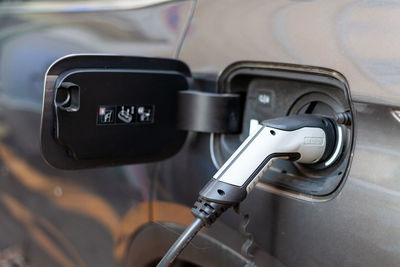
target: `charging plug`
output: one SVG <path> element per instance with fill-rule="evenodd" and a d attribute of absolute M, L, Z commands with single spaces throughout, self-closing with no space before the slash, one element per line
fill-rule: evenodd
<path fill-rule="evenodd" d="M 335 122 L 327 118 L 310 115 L 297 115 L 264 121 L 258 131 L 248 137 L 202 189 L 191 211 L 196 219 L 185 231 L 165 255 L 157 266 L 169 266 L 200 229 L 204 226 L 210 226 L 224 212 L 229 208 L 242 202 L 253 189 L 266 170 L 270 167 L 273 161 L 278 158 L 295 161 L 305 164 L 314 164 L 325 160 L 330 157 L 335 149 L 336 139 L 336 129 Z"/>

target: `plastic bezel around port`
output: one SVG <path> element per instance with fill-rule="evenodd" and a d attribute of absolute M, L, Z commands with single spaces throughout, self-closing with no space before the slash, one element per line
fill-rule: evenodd
<path fill-rule="evenodd" d="M 244 109 L 242 133 L 235 135 L 212 134 L 210 140 L 210 155 L 215 166 L 219 168 L 236 148 L 248 135 L 250 123 L 248 110 L 253 108 L 253 113 L 260 114 L 258 120 L 262 120 L 296 113 L 296 103 L 299 105 L 301 99 L 310 94 L 318 100 L 333 106 L 334 112 L 350 112 L 353 119 L 351 125 L 346 126 L 340 125 L 338 129 L 342 134 L 342 141 L 339 148 L 340 156 L 336 158 L 326 167 L 320 165 L 308 166 L 278 160 L 263 177 L 257 188 L 294 198 L 309 201 L 324 201 L 334 198 L 340 191 L 346 179 L 350 168 L 354 143 L 354 114 L 348 84 L 344 76 L 334 70 L 308 66 L 288 64 L 259 62 L 238 62 L 229 66 L 221 73 L 218 83 L 218 89 L 220 93 L 240 93 L 247 97 Z M 271 105 L 271 109 L 266 112 L 258 110 L 247 99 L 255 97 L 250 88 L 255 81 L 264 86 L 263 90 L 276 99 L 286 92 L 293 92 L 292 103 L 285 94 L 286 101 L 275 101 Z M 287 87 L 292 84 L 294 88 L 280 88 L 280 85 Z M 332 104 L 327 99 L 336 103 Z"/>

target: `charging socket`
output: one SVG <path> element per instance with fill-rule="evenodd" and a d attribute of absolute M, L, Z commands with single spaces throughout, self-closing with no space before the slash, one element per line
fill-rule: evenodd
<path fill-rule="evenodd" d="M 347 113 L 349 117 L 354 117 L 348 85 L 345 79 L 339 72 L 329 69 L 286 64 L 251 62 L 238 62 L 228 67 L 221 75 L 219 79 L 219 93 L 233 93 L 245 95 L 245 102 L 241 134 L 215 134 L 211 137 L 210 151 L 214 164 L 218 168 L 222 165 L 256 126 L 261 121 L 273 118 L 297 114 L 310 114 L 322 116 L 334 119 L 337 114 Z M 324 161 L 310 165 L 295 163 L 283 160 L 277 160 L 263 176 L 258 188 L 309 201 L 321 201 L 333 198 L 340 190 L 348 174 L 354 142 L 354 119 L 351 123 L 343 124 L 338 124 L 335 151 Z"/>

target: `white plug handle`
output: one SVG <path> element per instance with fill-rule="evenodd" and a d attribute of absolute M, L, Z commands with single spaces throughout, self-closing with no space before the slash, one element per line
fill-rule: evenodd
<path fill-rule="evenodd" d="M 220 180 L 218 181 L 241 187 L 248 183 L 247 190 L 248 192 L 253 188 L 255 184 L 272 162 L 273 158 L 280 157 L 287 158 L 291 155 L 299 154 L 298 162 L 307 163 L 314 163 L 320 160 L 325 151 L 326 141 L 326 137 L 325 133 L 321 128 L 315 127 L 306 127 L 291 131 L 286 131 L 264 126 L 255 133 L 247 138 L 235 152 L 218 171 L 212 178 Z M 253 179 L 249 184 L 248 179 Z"/>

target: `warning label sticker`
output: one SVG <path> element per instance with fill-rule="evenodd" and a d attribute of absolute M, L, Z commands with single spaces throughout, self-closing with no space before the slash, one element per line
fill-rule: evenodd
<path fill-rule="evenodd" d="M 155 109 L 154 105 L 119 105 L 117 106 L 103 105 L 98 107 L 97 116 L 97 124 L 102 125 L 118 124 L 119 125 L 127 124 L 144 123 L 154 123 L 154 115 Z"/>

